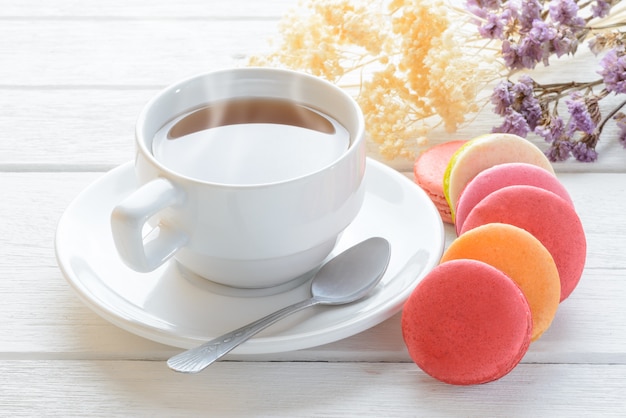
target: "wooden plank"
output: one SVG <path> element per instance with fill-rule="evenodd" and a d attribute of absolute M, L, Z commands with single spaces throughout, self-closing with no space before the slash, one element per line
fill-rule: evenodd
<path fill-rule="evenodd" d="M 0 308 L 0 334 L 4 336 L 0 358 L 21 359 L 152 359 L 163 361 L 181 350 L 148 341 L 120 329 L 100 318 L 81 303 L 55 269 L 24 269 L 7 278 L 6 268 L 0 266 L 0 294 L 5 302 Z M 586 275 L 580 286 L 568 300 L 561 305 L 551 327 L 537 342 L 533 342 L 522 363 L 563 363 L 626 364 L 626 309 L 621 301 L 606 295 L 625 293 L 626 274 L 600 270 Z M 362 333 L 334 343 L 298 351 L 257 356 L 230 356 L 231 359 L 258 361 L 359 361 L 410 362 L 401 334 L 400 313 L 381 324 Z M 39 291 L 30 291 L 36 285 Z M 22 306 L 31 306 L 27 311 Z"/>
<path fill-rule="evenodd" d="M 68 117 L 45 118 L 46 125 L 59 121 L 60 126 L 54 126 L 51 132 L 66 132 L 64 123 L 70 116 L 79 121 L 99 121 L 102 114 L 121 116 L 125 128 L 111 140 L 107 117 L 97 131 L 93 125 L 87 131 L 69 132 L 56 140 L 63 154 L 50 153 L 53 161 L 63 161 L 70 154 L 64 151 L 76 144 L 77 138 L 94 132 L 103 138 L 103 151 L 88 155 L 82 162 L 94 168 L 110 167 L 129 158 L 126 153 L 115 154 L 116 150 L 127 151 L 127 143 L 114 139 L 131 134 L 132 123 L 138 112 L 134 97 L 146 97 L 145 88 L 152 92 L 174 81 L 199 72 L 244 64 L 246 56 L 270 50 L 269 38 L 277 34 L 278 17 L 297 1 L 283 0 L 266 7 L 260 2 L 236 1 L 209 5 L 197 0 L 189 0 L 181 4 L 161 1 L 149 6 L 137 0 L 128 5 L 116 2 L 103 4 L 68 0 L 41 5 L 39 1 L 30 0 L 2 8 L 3 23 L 0 27 L 0 51 L 8 65 L 0 66 L 0 90 L 4 90 L 2 108 L 21 112 L 19 120 L 49 114 L 38 105 L 40 98 Z M 32 167 L 45 166 L 46 162 L 39 161 L 41 146 L 37 143 L 23 142 L 39 137 L 32 131 L 45 123 L 30 124 L 15 129 L 16 118 L 3 117 L 2 123 L 11 128 L 12 137 L 0 139 L 0 168 L 24 162 Z M 572 161 L 556 164 L 558 171 L 625 171 L 626 153 L 617 141 L 617 129 L 609 123 L 598 148 L 600 159 L 597 164 L 584 164 Z M 596 59 L 587 51 L 581 50 L 574 61 L 567 58 L 555 60 L 548 69 L 538 68 L 534 73 L 541 81 L 548 81 L 554 73 L 566 79 L 580 79 L 581 67 L 594 76 Z M 491 107 L 489 103 L 471 124 L 452 134 L 435 129 L 429 135 L 431 145 L 455 138 L 468 139 L 490 131 L 493 126 L 500 123 L 499 118 L 491 113 Z M 136 87 L 139 91 L 121 92 L 110 102 L 111 95 L 88 89 L 95 86 L 116 90 Z M 396 169 L 411 170 L 412 159 L 390 162 Z M 15 98 L 33 96 L 33 87 L 42 95 L 25 102 Z M 36 112 L 20 108 L 19 103 L 34 104 Z M 93 155 L 101 154 L 111 160 L 95 163 Z M 614 106 L 620 100 L 612 96 L 602 101 Z M 544 150 L 548 146 L 536 137 L 533 141 Z M 27 144 L 23 149 L 16 150 L 13 141 Z M 374 144 L 369 152 L 378 159 Z M 48 132 L 41 140 L 51 140 Z M 119 112 L 110 109 L 120 104 Z"/>
<path fill-rule="evenodd" d="M 626 307 L 620 297 L 626 291 L 625 228 L 623 217 L 626 152 L 609 136 L 602 139 L 598 164 L 557 164 L 559 172 L 592 171 L 623 174 L 561 174 L 579 210 L 589 239 L 588 264 L 578 290 L 560 307 L 552 327 L 530 350 L 521 364 L 502 380 L 473 388 L 444 385 L 423 374 L 410 360 L 401 338 L 399 314 L 379 326 L 339 342 L 306 350 L 220 362 L 201 375 L 187 376 L 168 371 L 163 361 L 178 350 L 137 337 L 106 322 L 81 303 L 64 280 L 56 264 L 52 247 L 57 219 L 76 194 L 108 169 L 132 159 L 133 122 L 144 102 L 164 85 L 197 72 L 243 64 L 243 57 L 268 49 L 267 38 L 275 33 L 279 16 L 297 0 L 256 1 L 236 0 L 225 2 L 194 0 L 169 1 L 109 0 L 105 2 L 20 0 L 8 2 L 0 10 L 0 49 L 5 63 L 0 69 L 0 130 L 0 249 L 0 336 L 0 416 L 36 416 L 403 416 L 624 416 L 626 380 Z M 431 143 L 483 134 L 499 121 L 487 110 L 475 123 L 456 134 L 432 131 Z M 580 65 L 556 64 L 551 68 L 564 78 L 583 73 L 595 76 L 595 59 Z M 411 160 L 392 163 L 410 176 Z"/>
<path fill-rule="evenodd" d="M 0 127 L 5 134 L 0 137 L 0 171 L 27 170 L 51 171 L 68 170 L 107 170 L 132 159 L 134 152 L 133 142 L 135 121 L 142 108 L 158 91 L 163 86 L 146 86 L 141 88 L 114 86 L 93 87 L 68 86 L 57 88 L 0 88 L 0 108 L 4 109 L 0 121 Z M 602 159 L 596 163 L 584 163 L 572 162 L 555 165 L 557 171 L 622 172 L 626 171 L 626 151 L 618 143 L 607 138 L 599 147 Z M 458 134 L 468 138 L 487 129 L 490 119 L 486 116 Z M 383 161 L 401 170 L 411 171 L 411 161 Z M 432 144 L 441 142 L 449 137 L 443 135 L 433 137 Z M 375 146 L 371 149 L 370 155 L 376 158 Z M 161 79 L 164 84 L 173 80 Z"/>
<path fill-rule="evenodd" d="M 161 0 L 147 2 L 142 0 L 112 0 L 104 2 L 92 1 L 65 0 L 50 2 L 43 2 L 39 0 L 24 0 L 17 2 L 7 2 L 0 10 L 0 17 L 7 19 L 23 18 L 27 19 L 50 18 L 78 18 L 82 19 L 95 18 L 103 19 L 119 17 L 148 19 L 155 18 L 208 18 L 223 17 L 232 18 L 259 17 L 275 18 L 282 15 L 288 9 L 298 4 L 297 0 L 275 0 L 268 2 L 237 0 L 233 0 L 226 2 L 212 0 L 186 0 L 173 2 Z"/>
<path fill-rule="evenodd" d="M 269 38 L 276 35 L 278 22 L 273 20 L 227 20 L 177 19 L 128 21 L 117 19 L 47 19 L 36 21 L 7 17 L 0 27 L 0 51 L 8 65 L 0 67 L 1 106 L 4 112 L 0 120 L 3 130 L 12 134 L 0 138 L 0 169 L 8 170 L 20 164 L 30 167 L 47 167 L 59 163 L 81 164 L 82 169 L 109 168 L 131 158 L 129 141 L 132 136 L 134 121 L 142 106 L 159 88 L 196 73 L 244 64 L 246 56 L 270 50 Z M 558 171 L 594 171 L 623 172 L 626 165 L 626 152 L 617 141 L 617 128 L 609 122 L 598 148 L 600 158 L 598 163 L 587 164 L 570 161 L 554 165 Z M 452 134 L 436 129 L 429 133 L 429 146 L 451 139 L 468 139 L 488 132 L 500 122 L 488 104 L 471 124 Z M 565 60 L 556 61 L 548 70 L 539 69 L 537 73 L 540 77 L 549 71 L 575 78 L 582 66 L 592 66 L 594 61 L 583 51 L 575 63 Z M 389 163 L 400 170 L 409 171 L 413 160 L 398 160 Z M 612 96 L 605 100 L 608 106 L 614 105 L 620 100 Z M 534 142 L 544 150 L 548 147 L 541 139 L 535 137 Z M 57 146 L 51 151 L 42 145 L 53 140 Z M 96 150 L 85 137 L 98 138 Z M 370 147 L 370 155 L 380 159 L 373 143 Z"/>
<path fill-rule="evenodd" d="M 623 258 L 623 249 L 626 245 L 626 225 L 623 221 L 623 215 L 624 199 L 626 195 L 626 184 L 618 180 L 622 174 L 563 173 L 559 176 L 572 198 L 583 225 L 587 238 L 587 268 L 611 268 L 616 265 L 611 259 Z"/>
<path fill-rule="evenodd" d="M 53 86 L 57 88 L 64 85 L 162 86 L 193 74 L 214 69 L 239 65 L 244 57 L 269 49 L 268 39 L 276 30 L 276 22 L 269 20 L 190 20 L 139 20 L 130 22 L 122 20 L 81 20 L 45 20 L 36 22 L 28 20 L 6 20 L 0 26 L 0 52 L 3 56 L 3 62 L 12 64 L 0 66 L 0 87 L 13 86 Z"/>
<path fill-rule="evenodd" d="M 89 174 L 71 173 L 59 174 L 39 173 L 1 173 L 0 178 L 0 188 L 4 196 L 11 196 L 0 203 L 3 219 L 18 219 L 18 215 L 28 213 L 30 218 L 37 220 L 44 229 L 35 229 L 30 225 L 10 222 L 1 224 L 10 229 L 2 237 L 15 245 L 6 248 L 16 247 L 17 242 L 31 250 L 35 241 L 43 247 L 49 246 L 54 232 L 55 222 L 72 198 L 102 173 Z M 586 231 L 588 242 L 588 261 L 587 268 L 594 269 L 600 268 L 617 269 L 626 267 L 626 261 L 621 255 L 621 249 L 626 247 L 626 226 L 616 220 L 621 219 L 622 200 L 625 193 L 624 174 L 589 174 L 564 174 L 560 177 L 572 196 Z M 43 213 L 38 210 L 43 203 L 47 209 Z M 606 230 L 614 230 L 614 235 L 606 236 Z"/>
<path fill-rule="evenodd" d="M 157 92 L 157 88 L 139 89 L 96 89 L 5 89 L 0 96 L 0 106 L 3 110 L 2 130 L 6 133 L 0 137 L 0 170 L 100 170 L 114 167 L 132 159 L 134 155 L 134 128 L 136 119 L 144 104 Z"/>
<path fill-rule="evenodd" d="M 315 363 L 218 363 L 199 375 L 182 375 L 169 371 L 164 364 L 154 362 L 98 361 L 0 361 L 0 384 L 4 388 L 0 397 L 0 408 L 6 416 L 16 417 L 29 416 L 98 416 L 117 417 L 140 416 L 269 416 L 282 417 L 305 416 L 331 416 L 394 417 L 417 416 L 441 417 L 452 416 L 485 416 L 486 410 L 501 416 L 623 416 L 626 404 L 623 394 L 626 387 L 626 365 L 520 365 L 501 380 L 484 385 L 463 387 L 445 385 L 427 376 L 413 364 L 361 363 L 327 363 L 322 367 Z"/>
<path fill-rule="evenodd" d="M 93 313 L 76 298 L 58 270 L 54 256 L 53 241 L 56 222 L 70 201 L 102 173 L 0 173 L 0 220 L 0 245 L 4 250 L 0 263 L 0 335 L 4 336 L 1 358 L 70 358 L 74 356 L 96 358 L 140 358 L 144 356 L 163 360 L 177 350 L 154 344 L 116 328 Z M 561 305 L 551 329 L 531 349 L 524 362 L 611 362 L 626 364 L 626 307 L 616 295 L 626 293 L 626 261 L 621 255 L 626 242 L 623 223 L 615 222 L 622 215 L 625 174 L 568 174 L 562 176 L 575 201 L 586 228 L 589 241 L 589 262 L 579 286 L 571 297 Z M 347 361 L 351 360 L 408 361 L 399 326 L 399 315 L 367 332 L 337 343 L 302 351 L 251 359 Z M 610 236 L 602 231 L 616 231 Z"/>

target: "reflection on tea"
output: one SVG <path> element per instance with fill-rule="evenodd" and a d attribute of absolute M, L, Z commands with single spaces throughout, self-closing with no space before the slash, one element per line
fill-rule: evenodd
<path fill-rule="evenodd" d="M 204 181 L 228 184 L 251 184 L 272 183 L 303 176 L 317 171 L 333 163 L 347 150 L 350 144 L 350 136 L 346 128 L 331 117 L 311 108 L 287 100 L 264 98 L 241 98 L 215 103 L 193 110 L 170 121 L 157 132 L 153 140 L 152 151 L 157 160 L 172 170 L 189 177 Z"/>

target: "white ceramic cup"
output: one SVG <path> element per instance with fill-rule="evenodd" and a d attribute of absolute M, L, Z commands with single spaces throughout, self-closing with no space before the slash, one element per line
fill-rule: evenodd
<path fill-rule="evenodd" d="M 139 187 L 114 208 L 111 218 L 113 237 L 120 256 L 128 266 L 139 272 L 153 271 L 173 256 L 185 268 L 198 275 L 218 283 L 239 288 L 262 288 L 283 284 L 316 268 L 331 252 L 340 234 L 353 220 L 362 206 L 364 196 L 365 148 L 363 115 L 357 103 L 340 88 L 319 78 L 288 70 L 263 68 L 240 68 L 207 73 L 184 80 L 166 88 L 147 104 L 140 114 L 136 127 L 136 149 L 135 168 Z M 215 101 L 249 97 L 291 100 L 307 106 L 334 118 L 349 131 L 349 146 L 333 162 L 307 174 L 264 184 L 225 184 L 196 179 L 172 170 L 154 157 L 152 150 L 152 142 L 156 132 L 175 117 Z"/>

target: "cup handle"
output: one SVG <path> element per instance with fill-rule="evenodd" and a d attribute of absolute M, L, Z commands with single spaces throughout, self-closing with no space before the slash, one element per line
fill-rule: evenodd
<path fill-rule="evenodd" d="M 139 272 L 150 272 L 159 267 L 187 243 L 188 237 L 184 232 L 175 230 L 171 225 L 160 223 L 154 230 L 144 237 L 143 230 L 145 224 L 151 216 L 168 207 L 181 204 L 185 197 L 184 192 L 166 179 L 158 178 L 142 186 L 136 190 L 113 209 L 111 217 L 112 232 L 115 245 L 123 261 L 130 267 Z"/>

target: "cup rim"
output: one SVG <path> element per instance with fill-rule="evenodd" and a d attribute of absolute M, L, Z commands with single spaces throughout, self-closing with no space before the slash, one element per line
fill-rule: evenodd
<path fill-rule="evenodd" d="M 365 123 L 362 111 L 355 99 L 338 86 L 322 78 L 303 72 L 288 69 L 268 67 L 252 67 L 248 67 L 224 69 L 199 73 L 177 81 L 162 89 L 145 104 L 137 118 L 135 130 L 135 142 L 137 149 L 148 162 L 172 178 L 196 184 L 230 188 L 260 188 L 292 183 L 302 181 L 316 176 L 349 158 L 358 151 L 365 139 Z M 200 79 L 215 76 L 226 73 L 247 73 L 254 74 L 282 74 L 326 86 L 336 91 L 355 111 L 357 131 L 350 134 L 350 143 L 347 149 L 338 157 L 331 162 L 314 171 L 298 176 L 272 182 L 260 183 L 230 183 L 210 181 L 200 179 L 180 173 L 161 163 L 148 148 L 144 125 L 149 113 L 153 106 L 168 95 L 188 84 Z"/>

